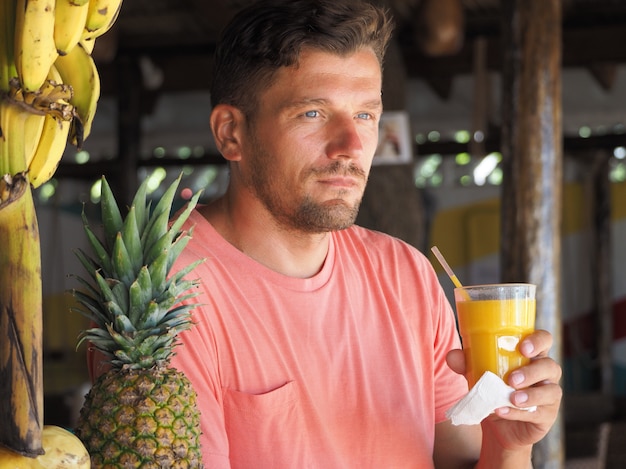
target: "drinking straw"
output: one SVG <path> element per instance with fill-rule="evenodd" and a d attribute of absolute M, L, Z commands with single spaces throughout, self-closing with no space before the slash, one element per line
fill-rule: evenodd
<path fill-rule="evenodd" d="M 431 250 L 442 266 L 450 278 L 454 285 L 458 288 L 462 288 L 462 285 L 450 267 L 437 247 L 433 246 Z"/>

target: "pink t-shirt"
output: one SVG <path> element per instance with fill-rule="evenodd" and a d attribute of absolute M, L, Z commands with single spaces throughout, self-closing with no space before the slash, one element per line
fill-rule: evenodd
<path fill-rule="evenodd" d="M 414 248 L 392 237 L 355 226 L 332 234 L 328 255 L 321 272 L 309 279 L 290 278 L 262 266 L 226 242 L 200 214 L 194 212 L 187 223 L 195 225 L 193 237 L 174 268 L 183 267 L 199 257 L 207 259 L 188 276 L 202 279 L 199 296 L 193 299 L 203 305 L 194 310 L 195 327 L 183 333 L 172 364 L 187 374 L 199 396 L 204 464 L 211 468 L 425 468 L 432 467 L 434 424 L 445 419 L 444 412 L 468 390 L 465 379 L 448 369 L 444 359 L 448 350 L 460 347 L 453 312 L 427 259 Z"/>

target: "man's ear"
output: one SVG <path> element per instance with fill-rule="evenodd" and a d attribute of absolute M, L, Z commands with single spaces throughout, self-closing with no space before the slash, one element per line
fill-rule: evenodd
<path fill-rule="evenodd" d="M 237 161 L 241 159 L 241 143 L 242 133 L 244 126 L 244 115 L 239 109 L 233 106 L 225 104 L 219 104 L 213 108 L 210 118 L 210 126 L 218 149 L 225 159 L 229 161 Z"/>

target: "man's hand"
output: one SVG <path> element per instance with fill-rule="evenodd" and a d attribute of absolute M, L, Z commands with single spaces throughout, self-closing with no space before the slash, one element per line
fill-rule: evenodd
<path fill-rule="evenodd" d="M 501 459 L 503 465 L 509 456 L 525 453 L 530 454 L 530 448 L 547 434 L 557 418 L 562 396 L 562 390 L 559 384 L 562 373 L 561 367 L 547 355 L 552 345 L 552 336 L 548 331 L 538 330 L 523 340 L 519 346 L 520 353 L 531 359 L 530 364 L 519 368 L 510 373 L 508 384 L 517 390 L 511 394 L 511 404 L 520 407 L 538 406 L 534 413 L 509 407 L 500 408 L 482 422 L 483 438 L 480 467 L 482 462 L 496 462 L 492 458 Z M 464 356 L 462 350 L 452 350 L 447 357 L 448 364 L 456 373 L 464 374 L 466 369 Z"/>

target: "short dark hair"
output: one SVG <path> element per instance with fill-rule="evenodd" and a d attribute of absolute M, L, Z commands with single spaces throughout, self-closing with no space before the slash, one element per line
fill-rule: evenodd
<path fill-rule="evenodd" d="M 341 55 L 346 55 L 367 47 L 372 49 L 378 58 L 382 70 L 383 58 L 393 30 L 392 19 L 387 10 L 364 1 L 348 0 L 261 0 L 240 11 L 223 31 L 215 53 L 215 63 L 211 93 L 212 106 L 223 103 L 238 107 L 245 115 L 252 117 L 256 108 L 258 94 L 271 85 L 274 75 L 279 68 L 297 65 L 301 50 L 311 48 Z"/>

